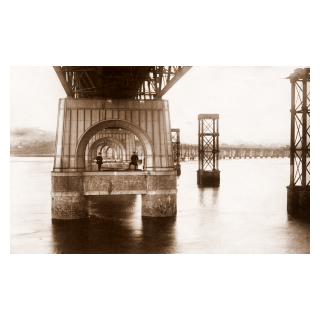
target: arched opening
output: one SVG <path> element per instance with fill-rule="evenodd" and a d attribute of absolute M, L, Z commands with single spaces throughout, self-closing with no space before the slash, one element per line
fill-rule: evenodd
<path fill-rule="evenodd" d="M 121 142 L 117 140 L 113 140 L 109 138 L 103 138 L 96 140 L 86 152 L 86 171 L 96 171 L 97 167 L 95 159 L 100 152 L 103 159 L 103 163 L 101 168 L 108 168 L 109 171 L 112 168 L 119 170 L 124 170 L 129 168 L 129 164 L 126 160 L 126 150 L 124 146 Z"/>
<path fill-rule="evenodd" d="M 121 151 L 117 153 L 120 155 L 119 160 L 121 162 L 125 162 L 126 160 L 126 149 L 124 145 L 118 140 L 111 137 L 104 137 L 95 141 L 90 147 L 91 148 L 86 147 L 86 170 L 92 170 L 92 166 L 91 165 L 95 159 L 99 152 L 102 152 L 102 149 L 107 146 L 112 147 L 116 150 Z"/>
<path fill-rule="evenodd" d="M 154 158 L 154 153 L 152 141 L 146 131 L 131 122 L 124 120 L 104 120 L 97 123 L 88 129 L 81 137 L 78 143 L 76 151 L 76 168 L 80 171 L 85 170 L 86 167 L 85 164 L 88 159 L 90 155 L 88 153 L 86 158 L 86 152 L 87 146 L 90 140 L 95 134 L 104 129 L 113 128 L 122 128 L 132 133 L 139 139 L 144 155 L 144 161 L 145 169 L 149 169 L 153 168 Z"/>
<path fill-rule="evenodd" d="M 116 150 L 115 146 L 104 146 L 101 150 L 102 157 L 106 159 L 108 161 L 114 161 L 114 163 L 117 159 L 117 148 Z"/>

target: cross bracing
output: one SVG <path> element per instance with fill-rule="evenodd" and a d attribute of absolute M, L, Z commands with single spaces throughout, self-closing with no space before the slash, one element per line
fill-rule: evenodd
<path fill-rule="evenodd" d="M 310 186 L 310 68 L 306 68 L 302 69 L 296 69 L 289 77 L 291 84 L 291 129 L 290 164 L 292 168 L 291 172 L 290 181 L 290 186 Z"/>
<path fill-rule="evenodd" d="M 95 98 L 118 99 L 159 99 L 192 67 L 174 66 L 55 66 L 54 68 L 67 95 L 74 98 Z"/>

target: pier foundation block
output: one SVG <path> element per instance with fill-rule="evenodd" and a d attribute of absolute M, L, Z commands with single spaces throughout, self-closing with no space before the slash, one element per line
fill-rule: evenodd
<path fill-rule="evenodd" d="M 301 186 L 287 186 L 287 213 L 295 217 L 300 218 L 307 220 L 310 220 L 310 186 L 303 187 Z"/>
<path fill-rule="evenodd" d="M 88 211 L 88 207 L 87 198 L 81 194 L 77 194 L 70 196 L 69 195 L 65 196 L 63 192 L 61 196 L 52 196 L 52 219 L 57 220 L 65 220 L 84 219 L 89 217 Z"/>
<path fill-rule="evenodd" d="M 51 185 L 52 219 L 67 220 L 89 218 L 88 212 L 87 199 L 84 194 L 83 179 L 82 174 L 77 172 L 62 173 L 58 172 L 52 172 L 51 177 Z"/>
<path fill-rule="evenodd" d="M 218 170 L 210 171 L 198 170 L 197 173 L 197 181 L 198 185 L 203 186 L 209 186 L 216 187 L 220 186 L 220 171 Z"/>
<path fill-rule="evenodd" d="M 182 165 L 178 164 L 174 166 L 176 167 L 175 168 L 177 171 L 177 176 L 180 176 L 181 174 L 181 166 Z"/>
<path fill-rule="evenodd" d="M 78 172 L 52 172 L 51 176 L 52 180 L 52 189 L 51 193 L 52 203 L 52 220 L 71 220 L 89 218 L 88 205 L 88 196 L 93 196 L 124 195 L 133 194 L 142 195 L 142 201 L 141 212 L 142 216 L 157 217 L 165 217 L 176 216 L 177 212 L 177 172 L 172 168 L 171 170 L 161 171 L 132 171 Z"/>
<path fill-rule="evenodd" d="M 143 216 L 156 217 L 172 217 L 177 215 L 177 198 L 176 194 L 147 194 L 142 196 L 142 207 L 141 211 Z"/>

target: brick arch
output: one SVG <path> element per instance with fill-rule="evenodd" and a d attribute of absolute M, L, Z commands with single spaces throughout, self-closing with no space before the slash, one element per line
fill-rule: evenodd
<path fill-rule="evenodd" d="M 97 150 L 99 149 L 102 154 L 102 151 L 105 147 L 105 153 L 107 153 L 110 148 L 115 150 L 114 151 L 118 154 L 117 155 L 123 162 L 123 155 L 122 157 L 123 150 L 117 145 L 113 143 L 107 143 L 109 144 L 104 144 L 98 147 Z"/>
<path fill-rule="evenodd" d="M 93 150 L 97 147 L 101 145 L 115 144 L 119 146 L 122 151 L 122 160 L 125 161 L 126 159 L 126 149 L 122 142 L 114 138 L 110 137 L 104 137 L 95 141 L 91 146 L 88 151 L 89 158 Z"/>
<path fill-rule="evenodd" d="M 119 157 L 122 158 L 122 162 L 123 162 L 122 151 L 121 149 L 117 149 L 116 147 L 118 146 L 115 145 L 108 145 L 110 146 L 105 146 L 106 148 L 106 154 L 108 154 L 109 149 L 112 149 L 114 153 L 115 157 L 116 155 L 118 160 Z M 104 147 L 101 149 L 102 150 Z"/>
<path fill-rule="evenodd" d="M 108 146 L 115 149 L 116 145 L 117 146 L 115 142 L 107 142 L 106 140 L 106 136 L 105 138 L 101 138 L 99 143 L 92 145 L 86 153 L 86 170 L 92 171 L 92 163 L 96 156 L 96 153 L 94 156 L 93 153 L 98 151 L 96 150 L 101 147 L 101 151 L 103 147 Z M 125 162 L 126 160 L 126 156 L 125 154 L 123 155 L 124 150 L 120 147 L 119 153 L 120 151 L 122 158 L 122 162 Z"/>
<path fill-rule="evenodd" d="M 120 149 L 119 148 L 117 152 L 117 148 L 115 147 L 118 147 L 114 144 L 109 144 L 111 145 L 105 145 L 101 147 L 100 152 L 102 153 L 103 148 L 107 147 L 106 148 L 106 149 L 105 153 L 108 154 L 109 149 L 112 149 L 114 153 L 117 157 L 118 159 L 118 155 L 120 158 L 122 155 L 122 150 Z"/>
<path fill-rule="evenodd" d="M 154 160 L 154 152 L 153 145 L 152 141 L 147 132 L 133 123 L 125 120 L 121 120 L 103 120 L 96 123 L 85 131 L 80 138 L 77 145 L 76 152 L 76 168 L 80 171 L 85 170 L 85 154 L 86 148 L 90 140 L 95 134 L 104 129 L 113 128 L 122 128 L 131 132 L 138 137 L 140 141 L 143 148 L 146 162 L 145 163 L 145 169 L 153 168 Z"/>

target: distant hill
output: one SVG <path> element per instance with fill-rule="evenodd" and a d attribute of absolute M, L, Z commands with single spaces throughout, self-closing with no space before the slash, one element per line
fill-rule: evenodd
<path fill-rule="evenodd" d="M 55 151 L 55 132 L 42 130 L 38 128 L 32 127 L 26 127 L 24 128 L 18 127 L 10 129 L 10 156 L 53 156 Z"/>
<path fill-rule="evenodd" d="M 56 133 L 53 131 L 48 131 L 42 130 L 38 128 L 32 127 L 17 127 L 10 130 L 10 156 L 53 156 L 55 152 L 55 143 Z M 279 148 L 283 147 L 288 148 L 288 145 L 272 144 L 256 144 L 250 141 L 246 142 L 239 140 L 231 144 L 227 144 L 220 141 L 220 147 L 242 147 L 265 148 Z M 138 154 L 142 154 L 142 148 L 141 144 L 137 139 L 136 143 L 136 147 Z M 180 143 L 183 145 L 190 145 L 197 146 L 197 144 Z"/>

